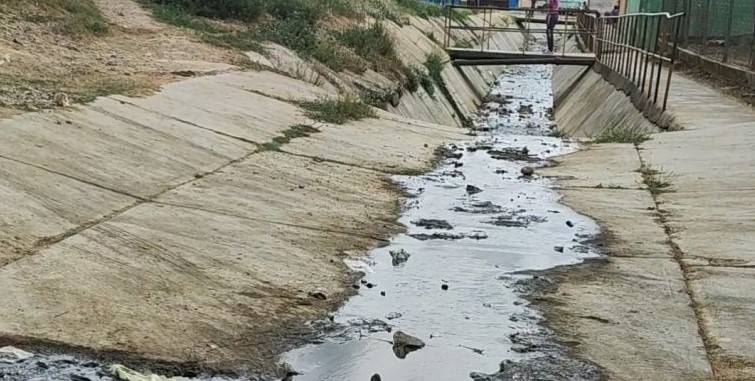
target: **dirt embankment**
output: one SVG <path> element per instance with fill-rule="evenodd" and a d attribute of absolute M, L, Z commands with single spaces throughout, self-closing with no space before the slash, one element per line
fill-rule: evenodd
<path fill-rule="evenodd" d="M 50 108 L 63 103 L 59 98 L 56 103 L 55 94 L 66 93 L 71 103 L 92 101 L 96 96 L 116 94 L 144 95 L 159 88 L 163 84 L 197 72 L 224 70 L 231 64 L 243 62 L 243 54 L 203 43 L 189 31 L 156 22 L 146 11 L 130 0 L 56 0 L 37 2 L 18 0 L 10 0 L 0 3 L 0 116 L 26 111 Z"/>

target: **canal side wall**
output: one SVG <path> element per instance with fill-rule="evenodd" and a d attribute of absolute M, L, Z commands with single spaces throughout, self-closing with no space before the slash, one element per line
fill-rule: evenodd
<path fill-rule="evenodd" d="M 400 91 L 401 85 L 370 71 L 360 75 L 330 72 L 321 65 L 305 61 L 286 48 L 269 44 L 266 55 L 248 53 L 261 69 L 254 71 L 231 70 L 169 84 L 144 99 L 115 95 L 100 97 L 90 104 L 17 115 L 0 121 L 5 138 L 0 143 L 0 203 L 6 206 L 0 224 L 0 340 L 34 350 L 34 345 L 93 353 L 107 352 L 117 359 L 132 358 L 207 365 L 215 368 L 244 367 L 268 373 L 274 370 L 278 354 L 307 340 L 297 327 L 338 307 L 352 292 L 353 276 L 343 259 L 357 258 L 403 228 L 395 222 L 401 193 L 390 182 L 393 175 L 426 171 L 433 165 L 438 145 L 467 138 L 462 115 L 473 112 L 502 68 L 465 68 L 460 72 L 446 61 L 442 74 L 448 94 Z M 337 125 L 313 121 L 299 105 L 300 101 L 356 95 L 365 87 L 388 89 L 398 95 L 372 118 Z M 421 66 L 433 52 L 447 56 L 429 34 L 441 41 L 443 20 L 411 19 L 411 25 L 390 25 L 401 60 Z M 493 38 L 491 46 L 512 50 L 522 36 L 512 35 Z M 317 129 L 302 134 L 301 124 Z M 483 22 L 473 15 L 469 23 Z"/>

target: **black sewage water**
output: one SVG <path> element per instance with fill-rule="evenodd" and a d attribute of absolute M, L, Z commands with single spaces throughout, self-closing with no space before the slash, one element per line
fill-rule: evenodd
<path fill-rule="evenodd" d="M 547 159 L 574 151 L 577 147 L 552 135 L 551 66 L 510 66 L 499 79 L 484 106 L 475 117 L 476 136 L 446 147 L 439 167 L 426 175 L 394 178 L 408 192 L 400 220 L 407 228 L 405 233 L 392 238 L 389 245 L 372 251 L 364 260 L 347 263 L 355 270 L 366 273 L 357 285 L 360 291 L 327 321 L 312 324 L 322 334 L 317 342 L 286 353 L 282 359 L 290 370 L 287 381 L 368 381 L 377 373 L 383 381 L 544 379 L 563 380 L 591 379 L 594 368 L 554 355 L 545 330 L 538 325 L 540 317 L 517 292 L 535 277 L 524 273 L 577 263 L 594 254 L 580 242 L 598 232 L 596 224 L 559 204 L 553 181 L 538 176 L 538 168 L 546 165 Z M 73 356 L 36 354 L 23 360 L 12 354 L 0 353 L 0 379 L 32 381 L 63 380 L 91 381 L 114 380 L 104 364 Z M 230 380 L 223 377 L 198 377 L 190 380 Z M 525 177 L 522 168 L 530 167 L 535 173 Z"/>
<path fill-rule="evenodd" d="M 437 169 L 426 175 L 394 178 L 408 193 L 400 220 L 406 227 L 406 232 L 391 239 L 389 245 L 373 250 L 363 262 L 349 262 L 351 268 L 365 273 L 359 293 L 348 301 L 331 319 L 341 328 L 320 342 L 287 353 L 283 359 L 301 374 L 294 377 L 295 381 L 368 381 L 376 373 L 384 380 L 468 380 L 473 372 L 475 380 L 486 380 L 484 375 L 498 372 L 502 360 L 522 361 L 543 356 L 534 342 L 545 333 L 538 325 L 539 317 L 517 293 L 518 285 L 534 277 L 522 273 L 576 263 L 595 254 L 580 242 L 598 232 L 598 227 L 590 220 L 559 204 L 553 181 L 537 176 L 538 168 L 546 164 L 548 158 L 575 151 L 575 145 L 553 137 L 551 78 L 551 66 L 511 66 L 499 79 L 476 118 L 476 137 L 448 146 Z M 570 374 L 568 369 L 558 371 L 569 379 L 582 379 L 581 374 Z M 536 379 L 536 369 L 519 379 Z M 408 347 L 405 334 L 411 335 Z"/>

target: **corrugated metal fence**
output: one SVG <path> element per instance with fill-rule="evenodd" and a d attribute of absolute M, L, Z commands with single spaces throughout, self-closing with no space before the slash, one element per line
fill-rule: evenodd
<path fill-rule="evenodd" d="M 682 30 L 681 42 L 683 47 L 705 56 L 721 62 L 744 66 L 755 69 L 755 0 L 640 0 L 640 12 L 656 12 L 663 11 L 672 13 L 683 12 L 687 14 Z"/>

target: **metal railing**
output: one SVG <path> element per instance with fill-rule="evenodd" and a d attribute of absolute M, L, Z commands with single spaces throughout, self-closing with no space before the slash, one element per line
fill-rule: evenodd
<path fill-rule="evenodd" d="M 591 20 L 584 19 L 577 23 L 578 28 L 584 27 L 590 31 L 589 33 L 578 31 L 583 40 L 592 40 L 584 45 L 596 54 L 597 61 L 634 84 L 642 94 L 665 111 L 667 107 L 668 95 L 677 54 L 680 32 L 684 17 L 683 13 L 674 14 L 664 13 L 640 13 L 618 16 L 606 16 Z"/>
<path fill-rule="evenodd" d="M 490 6 L 483 7 L 464 5 L 451 5 L 446 7 L 446 14 L 444 26 L 444 37 L 443 44 L 444 48 L 453 48 L 456 40 L 455 31 L 464 31 L 473 33 L 478 41 L 476 48 L 482 51 L 491 49 L 490 45 L 493 34 L 498 33 L 515 32 L 524 34 L 524 42 L 519 50 L 523 53 L 527 52 L 532 41 L 532 36 L 538 34 L 546 35 L 548 32 L 545 26 L 545 15 L 550 11 L 542 8 L 513 8 Z M 578 21 L 578 16 L 591 15 L 595 17 L 600 16 L 597 11 L 573 9 L 560 9 L 559 14 L 559 23 L 553 31 L 554 38 L 559 35 L 563 42 L 570 35 L 575 33 L 575 29 L 571 27 Z M 468 25 L 454 22 L 454 18 L 450 15 L 459 10 L 470 11 L 482 17 L 482 25 Z M 517 18 L 518 25 L 501 25 L 493 21 L 495 17 L 504 14 Z M 559 50 L 562 56 L 567 55 L 566 44 L 562 43 Z"/>
<path fill-rule="evenodd" d="M 755 1 L 751 0 L 642 0 L 640 4 L 641 10 L 676 13 L 683 13 L 687 15 L 682 25 L 680 46 L 693 52 L 713 60 L 755 69 Z"/>
<path fill-rule="evenodd" d="M 572 36 L 576 36 L 582 52 L 593 53 L 598 63 L 633 84 L 641 95 L 665 111 L 667 107 L 669 90 L 677 56 L 681 28 L 685 18 L 683 13 L 643 13 L 615 16 L 601 16 L 598 12 L 589 10 L 561 9 L 559 13 L 559 24 L 553 34 L 561 37 L 560 56 L 579 53 L 567 50 L 567 40 Z M 548 13 L 548 9 L 529 8 L 446 6 L 444 48 L 453 48 L 455 31 L 471 32 L 478 40 L 475 49 L 489 52 L 493 33 L 524 33 L 524 42 L 520 49 L 523 54 L 528 52 L 532 34 L 547 34 L 543 19 L 535 16 Z M 475 12 L 482 20 L 481 25 L 469 25 L 455 22 L 451 13 L 461 9 Z M 499 25 L 493 18 L 504 14 L 511 16 L 518 21 L 517 25 Z"/>

